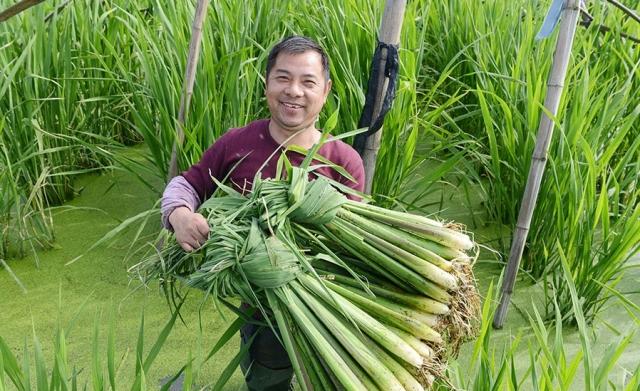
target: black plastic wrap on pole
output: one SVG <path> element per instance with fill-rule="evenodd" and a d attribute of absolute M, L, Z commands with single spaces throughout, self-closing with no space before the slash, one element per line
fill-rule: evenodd
<path fill-rule="evenodd" d="M 356 136 L 353 145 L 354 149 L 362 156 L 365 148 L 367 138 L 377 132 L 381 127 L 385 116 L 390 108 L 395 96 L 397 76 L 399 67 L 398 50 L 397 46 L 388 44 L 378 41 L 376 49 L 373 57 L 371 71 L 368 83 L 365 105 L 358 124 L 358 128 L 369 127 L 367 131 Z M 380 72 L 380 61 L 381 53 L 383 48 L 387 50 L 387 58 L 384 70 L 384 75 L 389 81 L 380 112 L 377 117 L 373 120 L 375 101 L 378 94 L 378 83 Z"/>

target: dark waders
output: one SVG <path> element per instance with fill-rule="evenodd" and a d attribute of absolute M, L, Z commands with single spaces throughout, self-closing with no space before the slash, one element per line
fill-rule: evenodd
<path fill-rule="evenodd" d="M 258 333 L 259 326 L 251 324 L 245 324 L 240 330 L 242 345 L 246 344 L 253 335 L 258 332 L 247 354 L 240 364 L 247 386 L 250 391 L 284 391 L 289 390 L 290 385 L 293 374 L 293 369 L 285 349 L 271 329 L 267 328 L 262 328 Z"/>

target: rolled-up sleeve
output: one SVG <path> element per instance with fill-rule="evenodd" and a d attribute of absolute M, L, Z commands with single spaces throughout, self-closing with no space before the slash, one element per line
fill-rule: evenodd
<path fill-rule="evenodd" d="M 168 183 L 163 193 L 161 204 L 162 224 L 167 229 L 173 231 L 169 219 L 170 214 L 178 207 L 186 207 L 193 211 L 197 210 L 201 202 L 197 192 L 191 184 L 182 176 L 176 176 Z"/>

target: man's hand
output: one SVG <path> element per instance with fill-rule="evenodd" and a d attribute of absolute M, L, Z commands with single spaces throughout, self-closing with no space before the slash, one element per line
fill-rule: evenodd
<path fill-rule="evenodd" d="M 207 240 L 209 232 L 209 226 L 207 221 L 201 214 L 192 212 L 188 207 L 178 207 L 169 215 L 169 221 L 174 230 L 177 241 L 185 251 L 190 252 L 200 248 Z"/>

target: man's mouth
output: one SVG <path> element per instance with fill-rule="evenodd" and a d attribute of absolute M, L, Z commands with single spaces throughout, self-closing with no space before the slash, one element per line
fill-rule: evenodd
<path fill-rule="evenodd" d="M 303 107 L 303 106 L 298 104 L 286 102 L 281 102 L 281 104 L 288 108 L 295 109 L 299 109 Z"/>

